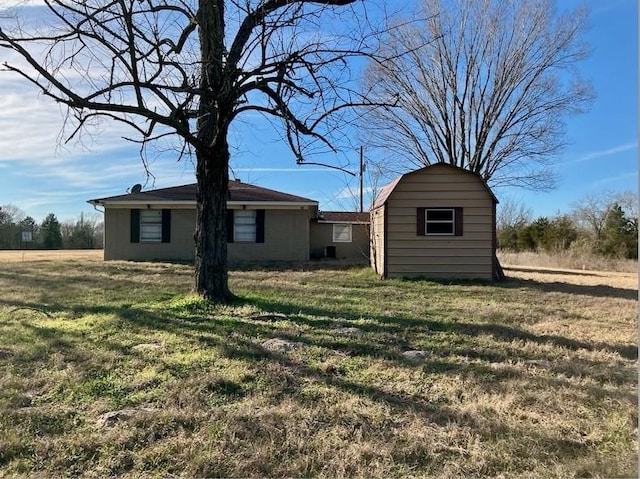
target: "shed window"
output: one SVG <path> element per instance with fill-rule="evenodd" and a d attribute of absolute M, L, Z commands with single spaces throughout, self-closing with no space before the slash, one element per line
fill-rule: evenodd
<path fill-rule="evenodd" d="M 455 231 L 455 211 L 452 209 L 427 209 L 425 213 L 426 214 L 425 221 L 425 234 L 430 235 L 454 235 Z"/>
<path fill-rule="evenodd" d="M 348 243 L 352 242 L 352 224 L 333 224 L 333 242 L 344 242 Z"/>
<path fill-rule="evenodd" d="M 463 218 L 463 209 L 458 207 L 452 207 L 448 208 L 417 208 L 417 234 L 420 236 L 462 236 Z"/>

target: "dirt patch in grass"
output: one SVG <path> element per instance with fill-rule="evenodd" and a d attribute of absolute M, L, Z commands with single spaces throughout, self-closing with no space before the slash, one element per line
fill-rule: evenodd
<path fill-rule="evenodd" d="M 356 477 L 635 477 L 637 473 L 637 299 L 633 276 L 508 267 L 505 283 L 379 280 L 369 268 L 245 269 L 230 272 L 231 286 L 240 299 L 232 305 L 212 305 L 191 294 L 192 268 L 186 265 L 77 260 L 17 262 L 0 273 L 0 476 Z"/>

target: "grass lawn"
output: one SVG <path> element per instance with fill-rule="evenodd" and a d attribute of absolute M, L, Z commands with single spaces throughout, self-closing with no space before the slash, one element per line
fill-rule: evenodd
<path fill-rule="evenodd" d="M 29 260 L 0 263 L 0 475 L 56 476 L 339 477 L 457 476 L 472 477 L 637 477 L 637 284 L 635 275 L 533 270 L 519 267 L 505 270 L 511 279 L 503 283 L 378 280 L 369 268 L 262 269 L 231 272 L 231 288 L 241 298 L 233 306 L 211 306 L 189 294 L 193 268 L 184 265 L 114 262 L 70 258 L 63 260 Z"/>

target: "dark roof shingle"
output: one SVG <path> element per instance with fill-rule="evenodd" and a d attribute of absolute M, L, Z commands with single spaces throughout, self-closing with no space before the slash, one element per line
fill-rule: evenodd
<path fill-rule="evenodd" d="M 355 223 L 370 224 L 370 216 L 369 212 L 351 212 L 323 211 L 318 214 L 318 221 L 325 222 L 334 222 Z"/>
<path fill-rule="evenodd" d="M 185 185 L 138 192 L 90 200 L 89 203 L 98 204 L 117 202 L 138 202 L 149 201 L 154 202 L 191 201 L 196 202 L 196 184 Z M 253 185 L 230 179 L 229 184 L 229 201 L 236 202 L 274 202 L 311 203 L 318 204 L 315 200 L 310 199 Z"/>

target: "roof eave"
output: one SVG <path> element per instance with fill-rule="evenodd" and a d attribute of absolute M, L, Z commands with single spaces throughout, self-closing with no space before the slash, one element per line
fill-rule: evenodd
<path fill-rule="evenodd" d="M 124 206 L 158 205 L 160 204 L 164 205 L 195 206 L 197 201 L 189 200 L 111 200 L 95 199 L 87 201 L 89 204 L 103 206 Z M 310 202 L 282 201 L 241 201 L 233 200 L 227 202 L 227 206 L 280 206 L 300 207 L 311 206 L 318 206 L 318 202 L 308 201 Z"/>

